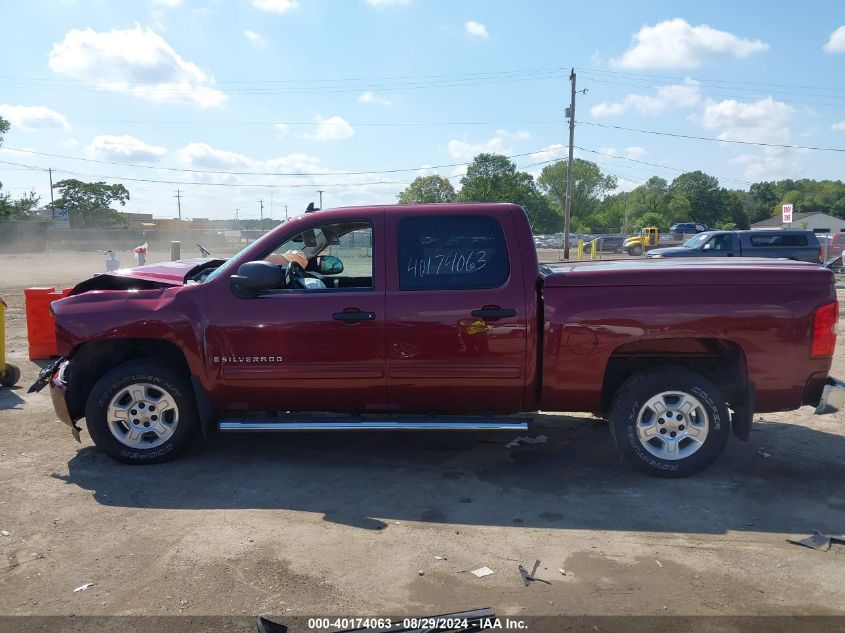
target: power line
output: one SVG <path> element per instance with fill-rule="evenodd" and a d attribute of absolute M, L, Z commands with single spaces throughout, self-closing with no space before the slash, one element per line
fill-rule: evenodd
<path fill-rule="evenodd" d="M 690 135 L 652 130 L 647 130 L 593 122 L 577 121 L 580 124 L 592 126 L 648 134 L 687 139 L 754 146 L 773 147 L 789 149 L 797 149 L 817 151 L 838 152 L 845 152 L 845 148 L 839 148 L 808 146 L 747 141 Z"/>
<path fill-rule="evenodd" d="M 385 81 L 419 79 L 432 79 L 499 76 L 506 75 L 523 75 L 529 73 L 565 71 L 563 67 L 556 66 L 540 68 L 474 72 L 475 73 L 450 73 L 366 77 L 326 78 L 266 79 L 252 80 L 239 80 L 235 81 L 219 80 L 195 81 L 191 83 L 198 85 L 229 85 L 271 83 L 283 84 L 300 82 L 307 83 L 321 83 L 367 81 Z M 27 81 L 51 83 L 72 83 L 78 81 L 75 79 L 68 79 L 57 77 L 44 78 L 30 77 L 0 77 L 0 81 Z M 124 80 L 120 83 L 145 85 L 162 83 L 154 80 Z"/>
<path fill-rule="evenodd" d="M 215 175 L 254 176 L 289 177 L 320 177 L 344 175 L 355 175 L 386 174 L 418 171 L 422 169 L 439 169 L 459 167 L 471 164 L 471 162 L 466 162 L 437 165 L 426 167 L 403 168 L 384 170 L 350 171 L 341 171 L 325 173 L 313 172 L 272 172 L 217 170 L 208 170 L 188 168 L 180 168 L 110 161 L 42 152 L 29 149 L 7 147 L 3 148 L 7 150 L 41 156 L 116 166 L 184 173 L 191 173 Z M 543 153 L 546 149 L 542 148 L 534 151 L 507 156 L 507 158 L 516 158 Z"/>
<path fill-rule="evenodd" d="M 682 81 L 686 79 L 691 79 L 703 84 L 718 84 L 739 85 L 743 86 L 752 85 L 766 87 L 779 87 L 816 90 L 826 90 L 841 91 L 845 92 L 845 87 L 829 86 L 817 86 L 793 84 L 730 80 L 713 79 L 689 76 L 665 75 L 619 71 L 586 67 L 582 67 L 580 70 L 589 74 L 601 74 L 615 76 L 626 76 L 636 78 L 645 78 L 672 81 Z"/>
<path fill-rule="evenodd" d="M 648 166 L 682 172 L 689 171 L 684 169 L 645 161 L 640 160 L 624 156 L 606 153 L 578 146 L 575 147 L 582 151 L 595 154 L 613 159 L 623 160 Z M 716 176 L 719 180 L 729 181 L 749 185 L 754 184 L 749 181 L 724 177 Z"/>

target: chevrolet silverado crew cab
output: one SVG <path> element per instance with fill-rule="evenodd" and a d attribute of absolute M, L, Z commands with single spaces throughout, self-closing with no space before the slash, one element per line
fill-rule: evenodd
<path fill-rule="evenodd" d="M 647 252 L 648 258 L 687 257 L 766 257 L 781 258 L 818 263 L 822 260 L 822 250 L 817 237 L 811 230 L 777 230 L 711 231 L 700 233 L 686 241 L 680 246 L 653 249 Z"/>
<path fill-rule="evenodd" d="M 82 417 L 97 447 L 119 461 L 140 464 L 173 459 L 200 432 L 384 429 L 525 429 L 534 410 L 592 412 L 607 419 L 616 445 L 634 465 L 654 475 L 683 476 L 704 468 L 721 453 L 731 433 L 747 441 L 753 412 L 786 411 L 817 402 L 831 366 L 838 312 L 832 272 L 817 265 L 776 260 L 668 260 L 539 265 L 526 212 L 511 203 L 348 208 L 307 213 L 278 227 L 227 260 L 201 259 L 154 264 L 100 275 L 79 284 L 68 297 L 54 303 L 60 360 L 44 372 L 58 416 L 78 435 Z"/>

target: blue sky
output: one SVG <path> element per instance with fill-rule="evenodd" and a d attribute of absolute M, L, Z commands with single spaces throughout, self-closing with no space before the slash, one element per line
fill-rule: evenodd
<path fill-rule="evenodd" d="M 182 190 L 184 217 L 258 217 L 260 198 L 268 215 L 297 214 L 324 189 L 325 206 L 389 202 L 417 174 L 438 173 L 458 184 L 465 163 L 481 150 L 504 153 L 533 174 L 564 152 L 569 67 L 577 68 L 579 89 L 576 136 L 577 153 L 617 175 L 626 190 L 655 174 L 670 179 L 680 171 L 699 169 L 720 177 L 724 186 L 746 188 L 751 181 L 790 177 L 843 178 L 845 153 L 697 141 L 603 127 L 612 126 L 778 145 L 845 148 L 845 6 L 841 1 L 817 2 L 630 2 L 367 0 L 140 0 L 132 2 L 20 0 L 6 5 L 0 53 L 0 115 L 13 123 L 0 159 L 0 180 L 15 195 L 32 189 L 49 201 L 47 166 L 57 170 L 54 176 L 123 182 L 133 195 L 126 209 L 172 218 L 176 213 L 175 189 Z"/>

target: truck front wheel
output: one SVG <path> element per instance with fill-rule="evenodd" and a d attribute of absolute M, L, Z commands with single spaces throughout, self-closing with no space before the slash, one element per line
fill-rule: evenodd
<path fill-rule="evenodd" d="M 730 432 L 730 428 L 727 406 L 719 389 L 702 375 L 680 366 L 674 366 L 638 373 L 626 380 L 615 394 L 610 413 L 610 425 L 613 438 L 618 448 L 631 463 L 648 474 L 663 477 L 683 477 L 696 473 L 711 464 L 723 451 Z"/>
<path fill-rule="evenodd" d="M 95 384 L 88 398 L 86 408 L 86 426 L 96 446 L 115 460 L 131 464 L 157 463 L 173 459 L 187 447 L 198 429 L 198 418 L 189 382 L 179 373 L 145 360 L 134 360 L 122 364 L 110 370 Z"/>
<path fill-rule="evenodd" d="M 642 246 L 638 244 L 637 244 L 633 246 L 632 246 L 627 249 L 628 254 L 632 256 L 638 256 L 642 255 Z"/>

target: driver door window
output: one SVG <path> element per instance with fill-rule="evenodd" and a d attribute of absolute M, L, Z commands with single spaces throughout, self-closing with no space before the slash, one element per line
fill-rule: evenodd
<path fill-rule="evenodd" d="M 331 224 L 308 229 L 288 240 L 273 250 L 263 259 L 287 267 L 291 260 L 299 263 L 304 269 L 306 278 L 320 281 L 329 289 L 373 289 L 373 230 L 369 222 L 357 221 L 345 223 Z"/>

